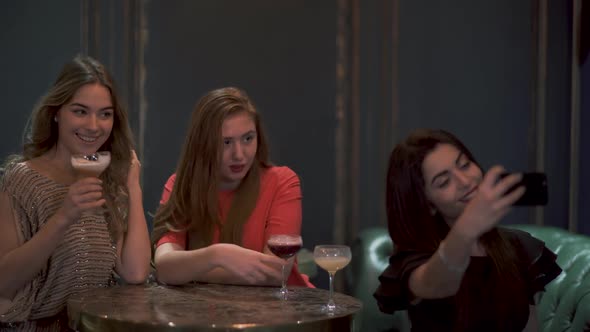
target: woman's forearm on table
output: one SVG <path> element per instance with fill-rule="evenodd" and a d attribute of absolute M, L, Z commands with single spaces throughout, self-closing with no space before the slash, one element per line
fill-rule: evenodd
<path fill-rule="evenodd" d="M 164 243 L 156 251 L 155 257 L 156 273 L 158 280 L 167 284 L 178 285 L 187 283 L 193 281 L 204 281 L 199 279 L 204 275 L 212 271 L 216 266 L 214 259 L 214 250 L 211 246 L 189 251 L 174 249 L 175 244 L 169 243 Z"/>
<path fill-rule="evenodd" d="M 243 285 L 279 285 L 281 280 L 280 270 L 283 260 L 279 258 L 231 244 L 223 243 L 214 244 L 204 248 L 187 251 L 183 250 L 178 244 L 164 243 L 157 248 L 155 258 L 158 280 L 170 284 L 182 284 L 192 281 L 215 283 Z"/>
<path fill-rule="evenodd" d="M 0 262 L 0 298 L 12 299 L 18 290 L 35 278 L 43 268 L 47 265 L 47 261 L 62 240 L 69 226 L 70 222 L 64 222 L 65 218 L 59 210 L 56 214 L 49 219 L 44 225 L 30 240 L 19 246 L 1 255 Z M 7 231 L 4 235 L 13 235 Z M 1 228 L 5 231 L 7 228 Z"/>
<path fill-rule="evenodd" d="M 142 194 L 140 188 L 129 192 L 129 204 L 128 227 L 127 231 L 124 236 L 121 246 L 121 250 L 117 268 L 118 273 L 129 283 L 141 283 L 145 281 L 149 273 L 151 253 L 150 242 L 142 201 Z"/>

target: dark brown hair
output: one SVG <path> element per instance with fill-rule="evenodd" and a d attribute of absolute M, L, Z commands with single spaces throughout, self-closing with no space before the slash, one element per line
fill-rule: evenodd
<path fill-rule="evenodd" d="M 167 231 L 188 231 L 188 249 L 194 249 L 204 247 L 211 244 L 215 227 L 221 227 L 220 241 L 237 244 L 241 244 L 243 226 L 254 209 L 258 197 L 261 168 L 269 167 L 268 154 L 268 147 L 258 113 L 246 93 L 238 88 L 227 87 L 211 91 L 201 98 L 193 111 L 190 125 L 176 172 L 176 180 L 169 200 L 158 209 L 154 221 L 154 229 L 151 240 L 155 244 Z M 254 163 L 237 189 L 225 222 L 222 228 L 218 213 L 218 196 L 220 177 L 219 171 L 222 147 L 222 138 L 221 129 L 224 120 L 228 117 L 242 112 L 249 115 L 255 123 L 257 135 L 257 150 Z"/>
<path fill-rule="evenodd" d="M 433 216 L 430 212 L 430 205 L 425 193 L 425 184 L 422 168 L 424 158 L 440 144 L 449 144 L 455 147 L 480 168 L 473 155 L 459 139 L 447 131 L 428 129 L 418 129 L 409 135 L 406 140 L 398 144 L 393 150 L 390 157 L 386 183 L 386 205 L 389 233 L 398 251 L 406 250 L 432 253 L 436 251 L 440 243 L 447 235 L 449 227 L 441 215 L 437 213 Z M 515 291 L 522 293 L 524 287 L 517 264 L 516 249 L 509 239 L 495 228 L 481 236 L 481 241 L 494 265 L 498 283 L 495 302 L 498 326 L 504 326 L 509 318 L 509 314 L 516 305 L 523 303 L 515 300 Z M 461 287 L 455 297 L 458 311 L 457 326 L 459 330 L 468 317 L 468 311 L 477 306 L 477 299 L 470 298 L 469 290 Z"/>

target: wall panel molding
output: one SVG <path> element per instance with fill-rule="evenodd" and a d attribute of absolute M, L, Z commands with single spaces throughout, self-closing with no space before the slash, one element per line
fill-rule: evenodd
<path fill-rule="evenodd" d="M 532 25 L 532 52 L 534 69 L 532 81 L 531 122 L 529 130 L 534 138 L 529 145 L 530 156 L 532 169 L 541 172 L 545 171 L 546 147 L 546 95 L 547 65 L 548 31 L 548 5 L 547 0 L 533 0 Z M 532 210 L 532 223 L 539 225 L 544 225 L 544 207 L 537 207 Z"/>
<path fill-rule="evenodd" d="M 580 137 L 581 109 L 580 104 L 581 100 L 580 89 L 580 68 L 578 59 L 580 54 L 581 12 L 582 0 L 572 0 L 572 41 L 571 64 L 571 98 L 570 121 L 570 134 L 569 187 L 568 227 L 571 232 L 578 232 L 578 223 L 583 221 L 578 219 L 579 213 L 579 209 L 578 205 L 579 199 L 579 184 L 580 172 L 579 168 L 580 162 Z"/>
<path fill-rule="evenodd" d="M 145 125 L 147 114 L 147 103 L 144 91 L 145 78 L 146 74 L 144 56 L 148 36 L 146 8 L 148 0 L 81 0 L 81 33 L 80 48 L 82 53 L 94 57 L 105 65 L 112 74 L 123 103 L 127 109 L 131 126 L 136 144 L 136 150 L 140 159 L 144 155 Z"/>
<path fill-rule="evenodd" d="M 360 143 L 359 70 L 360 9 L 358 0 L 338 0 L 337 15 L 337 31 L 336 42 L 337 46 L 336 65 L 336 100 L 335 129 L 335 202 L 333 238 L 335 243 L 351 243 L 356 235 L 359 227 L 359 183 Z"/>

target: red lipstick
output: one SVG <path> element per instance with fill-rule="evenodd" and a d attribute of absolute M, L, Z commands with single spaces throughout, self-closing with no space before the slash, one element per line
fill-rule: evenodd
<path fill-rule="evenodd" d="M 233 173 L 241 173 L 243 170 L 245 166 L 246 165 L 232 165 L 231 164 L 230 169 Z"/>

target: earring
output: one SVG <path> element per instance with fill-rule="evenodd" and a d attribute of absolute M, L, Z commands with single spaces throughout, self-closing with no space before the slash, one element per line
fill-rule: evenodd
<path fill-rule="evenodd" d="M 54 118 L 54 122 L 58 122 L 57 115 L 55 115 Z"/>
<path fill-rule="evenodd" d="M 435 208 L 431 208 L 430 211 L 431 216 L 435 216 L 436 214 L 436 209 Z"/>

